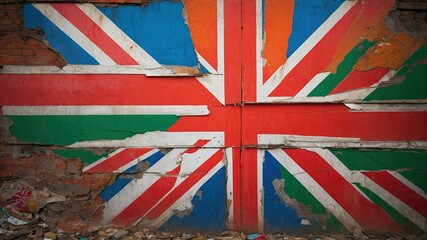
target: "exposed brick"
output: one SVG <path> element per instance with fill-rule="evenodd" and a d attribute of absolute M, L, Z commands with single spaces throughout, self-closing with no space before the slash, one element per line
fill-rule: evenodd
<path fill-rule="evenodd" d="M 55 52 L 51 51 L 53 50 L 45 49 L 36 49 L 38 50 L 34 50 L 35 55 L 40 56 L 50 56 L 55 55 Z"/>
<path fill-rule="evenodd" d="M 16 176 L 16 163 L 18 163 L 14 160 L 8 159 L 4 159 L 0 160 L 0 178 L 5 178 L 9 177 Z"/>
<path fill-rule="evenodd" d="M 4 18 L 0 20 L 0 25 L 10 25 L 14 24 L 14 20 L 9 18 Z"/>
<path fill-rule="evenodd" d="M 43 42 L 44 34 L 42 30 L 25 29 L 22 13 L 23 3 L 19 1 L 3 1 L 0 5 L 0 44 L 2 50 L 0 54 L 0 65 L 51 65 L 64 66 L 65 62 L 62 57 L 58 53 L 51 49 Z M 13 4 L 4 4 L 8 2 Z M 7 52 L 3 51 L 7 48 Z"/>
<path fill-rule="evenodd" d="M 6 52 L 7 55 L 12 56 L 22 56 L 22 52 L 21 50 L 13 49 L 8 49 Z"/>
<path fill-rule="evenodd" d="M 22 55 L 23 56 L 34 56 L 35 54 L 36 53 L 32 50 L 27 49 L 23 49 L 22 51 L 21 49 Z"/>
<path fill-rule="evenodd" d="M 66 169 L 66 174 L 77 174 L 81 173 L 82 165 L 81 161 L 77 159 L 70 159 L 65 163 L 67 164 Z"/>
<path fill-rule="evenodd" d="M 83 174 L 83 182 L 85 186 L 92 190 L 99 190 L 107 185 L 112 178 L 112 176 L 108 174 Z"/>

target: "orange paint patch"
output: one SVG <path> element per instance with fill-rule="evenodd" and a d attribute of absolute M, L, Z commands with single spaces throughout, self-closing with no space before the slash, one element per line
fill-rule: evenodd
<path fill-rule="evenodd" d="M 379 67 L 398 70 L 410 55 L 420 47 L 422 43 L 421 39 L 415 39 L 403 32 L 392 36 L 387 39 L 384 39 L 380 41 L 374 46 L 367 51 L 358 61 L 353 68 L 360 71 L 373 69 L 374 68 Z"/>
<path fill-rule="evenodd" d="M 217 5 L 216 0 L 205 0 L 201 1 L 191 0 L 185 0 L 184 3 L 188 23 L 193 43 L 196 50 L 212 67 L 217 68 Z"/>
<path fill-rule="evenodd" d="M 388 14 L 394 4 L 394 0 L 385 0 L 381 1 L 373 0 L 366 0 L 363 5 L 362 8 L 356 18 L 346 32 L 346 34 L 341 38 L 339 43 L 336 47 L 332 63 L 329 66 L 325 71 L 335 72 L 337 67 L 356 44 L 366 39 L 374 41 L 390 34 L 390 32 L 383 23 L 385 18 Z"/>
<path fill-rule="evenodd" d="M 294 4 L 294 0 L 265 0 L 264 13 L 264 42 L 263 57 L 266 61 L 263 70 L 263 76 L 264 82 L 282 65 L 286 62 L 286 54 L 288 46 L 288 39 L 292 31 L 292 25 Z"/>

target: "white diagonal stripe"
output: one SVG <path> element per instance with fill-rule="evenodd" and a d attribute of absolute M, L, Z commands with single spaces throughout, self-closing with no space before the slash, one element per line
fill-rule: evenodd
<path fill-rule="evenodd" d="M 91 19 L 112 39 L 125 51 L 134 59 L 141 65 L 146 68 L 162 68 L 162 66 L 153 58 L 140 46 L 135 42 L 127 35 L 106 16 L 92 4 L 76 4 L 77 8 L 78 7 Z"/>
<path fill-rule="evenodd" d="M 140 156 L 124 165 L 120 167 L 116 170 L 115 169 L 114 173 L 121 173 L 125 171 L 131 167 L 139 163 L 140 161 L 148 158 L 159 151 L 159 149 L 153 149 L 148 152 Z"/>
<path fill-rule="evenodd" d="M 286 63 L 281 66 L 269 79 L 262 87 L 262 91 L 264 94 L 263 98 L 268 98 L 268 94 L 270 94 L 290 72 L 294 68 L 315 46 L 335 25 L 358 1 L 344 1 L 344 3 L 313 33 L 292 55 L 287 59 Z"/>
<path fill-rule="evenodd" d="M 318 74 L 305 85 L 295 96 L 295 98 L 307 97 L 309 93 L 315 89 L 328 75 L 329 77 L 330 72 L 323 72 Z"/>
<path fill-rule="evenodd" d="M 203 66 L 208 70 L 210 74 L 218 74 L 218 73 L 215 69 L 215 68 L 211 66 L 209 62 L 200 54 L 196 51 L 197 58 L 198 60 L 202 65 Z"/>
<path fill-rule="evenodd" d="M 213 168 L 186 192 L 180 197 L 164 212 L 157 218 L 146 223 L 150 227 L 158 228 L 165 222 L 174 214 L 174 210 L 181 206 L 185 206 L 185 203 L 190 204 L 192 199 L 203 184 L 208 180 L 219 170 L 224 166 L 223 162 L 219 161 Z M 218 151 L 223 151 L 219 149 L 200 149 L 195 153 L 188 155 L 183 155 L 183 158 L 181 167 L 186 169 L 184 173 L 178 176 L 174 186 L 143 216 L 145 216 L 159 204 L 187 178 L 189 174 L 193 172 Z M 141 220 L 137 220 L 135 224 L 139 222 Z"/>
<path fill-rule="evenodd" d="M 120 148 L 114 151 L 114 152 L 110 154 L 106 157 L 102 157 L 102 158 L 90 164 L 85 167 L 84 167 L 82 171 L 85 172 L 96 166 L 101 163 L 114 156 L 125 150 L 125 148 Z"/>
<path fill-rule="evenodd" d="M 220 75 L 208 74 L 196 78 L 221 104 L 225 104 L 225 98 L 224 75 Z"/>
<path fill-rule="evenodd" d="M 59 13 L 49 4 L 32 4 L 38 10 L 67 35 L 90 55 L 100 64 L 105 65 L 116 65 L 116 63 L 104 52 L 95 44 L 78 29 L 64 17 Z"/>
<path fill-rule="evenodd" d="M 356 228 L 364 229 L 353 219 L 353 217 L 342 208 L 340 204 L 339 204 L 308 174 L 288 155 L 281 149 L 275 149 L 271 150 L 268 150 L 278 162 L 298 180 L 319 202 L 341 222 L 345 226 L 348 231 L 352 232 Z"/>
<path fill-rule="evenodd" d="M 388 171 L 389 173 L 401 182 L 407 186 L 421 196 L 426 199 L 427 199 L 427 195 L 426 194 L 423 190 L 407 179 L 400 174 L 396 171 Z"/>
<path fill-rule="evenodd" d="M 178 166 L 176 158 L 179 154 L 187 149 L 173 149 L 151 167 L 147 170 L 143 178 L 134 179 L 122 189 L 107 202 L 105 203 L 105 207 L 103 219 L 105 223 L 109 223 L 127 207 L 141 195 L 153 184 L 162 177 L 161 175 L 174 169 Z"/>
<path fill-rule="evenodd" d="M 363 174 L 359 171 L 351 171 L 333 154 L 329 150 L 325 149 L 317 148 L 310 149 L 305 149 L 307 150 L 315 152 L 320 156 L 332 167 L 343 177 L 351 184 L 355 182 L 359 183 L 364 187 L 369 189 L 385 201 L 400 213 L 406 217 L 412 222 L 422 229 L 423 231 L 427 231 L 426 224 L 426 219 L 420 214 L 405 203 L 383 188 L 375 182 Z"/>

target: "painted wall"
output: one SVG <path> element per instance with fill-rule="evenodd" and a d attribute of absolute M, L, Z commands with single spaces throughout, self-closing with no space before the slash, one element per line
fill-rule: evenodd
<path fill-rule="evenodd" d="M 145 5 L 73 3 L 29 3 L 21 5 L 22 32 L 36 34 L 41 41 L 23 39 L 21 34 L 8 32 L 7 36 L 13 36 L 23 42 L 18 46 L 8 42 L 1 60 L 0 91 L 3 181 L 21 179 L 32 182 L 37 188 L 56 184 L 51 190 L 68 198 L 60 210 L 62 217 L 51 220 L 64 228 L 73 229 L 72 223 L 135 225 L 164 230 L 219 232 L 229 229 L 272 232 L 352 232 L 359 228 L 368 233 L 387 233 L 418 234 L 426 232 L 427 202 L 426 192 L 427 144 L 427 111 L 426 56 L 424 22 L 416 32 L 394 10 L 400 4 L 393 1 L 337 1 L 273 0 L 229 1 L 215 0 L 193 1 L 153 1 Z M 41 48 L 55 59 L 38 62 L 9 59 L 13 47 L 28 47 L 28 41 L 37 42 L 30 49 L 35 60 Z M 84 197 L 80 211 L 63 207 Z M 42 215 L 55 210 L 48 206 L 40 211 Z M 45 169 L 57 173 L 47 175 Z M 10 5 L 2 5 L 6 12 Z"/>

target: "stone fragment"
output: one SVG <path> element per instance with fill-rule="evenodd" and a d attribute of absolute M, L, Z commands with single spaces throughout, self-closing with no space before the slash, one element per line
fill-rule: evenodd
<path fill-rule="evenodd" d="M 46 238 L 48 239 L 55 240 L 57 239 L 57 235 L 55 233 L 51 232 L 48 232 L 44 233 L 45 240 Z"/>

